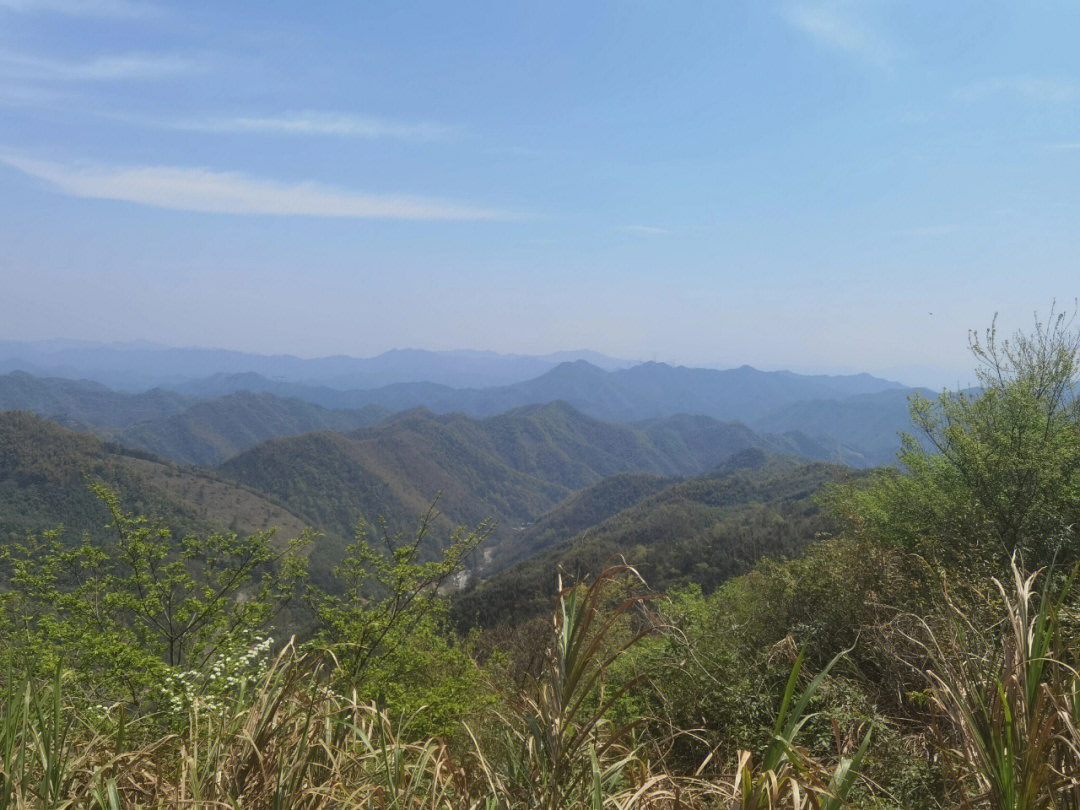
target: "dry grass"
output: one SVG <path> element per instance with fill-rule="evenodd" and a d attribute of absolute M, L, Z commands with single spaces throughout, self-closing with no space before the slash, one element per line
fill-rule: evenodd
<path fill-rule="evenodd" d="M 328 653 L 285 647 L 260 684 L 240 684 L 228 706 L 194 703 L 182 731 L 137 745 L 124 740 L 136 734 L 118 713 L 98 732 L 65 698 L 62 675 L 41 690 L 11 679 L 0 710 L 0 810 L 80 808 L 211 808 L 427 810 L 680 810 L 775 808 L 835 810 L 851 787 L 867 742 L 835 768 L 825 768 L 797 746 L 796 737 L 808 717 L 806 706 L 828 671 L 820 673 L 796 696 L 802 657 L 793 671 L 776 724 L 775 741 L 757 762 L 746 752 L 729 781 L 671 775 L 654 747 L 643 748 L 635 740 L 633 724 L 617 728 L 607 720 L 608 710 L 623 692 L 604 687 L 609 665 L 651 631 L 651 624 L 626 622 L 650 597 L 630 596 L 611 609 L 605 601 L 617 579 L 637 578 L 634 569 L 617 565 L 589 585 L 563 591 L 543 669 L 529 688 L 473 737 L 472 749 L 456 756 L 442 740 L 411 736 L 409 718 L 392 718 L 383 710 L 332 690 L 335 661 Z M 614 632 L 627 625 L 645 628 L 635 632 Z"/>
<path fill-rule="evenodd" d="M 952 631 L 933 633 L 926 627 L 926 647 L 931 655 L 931 696 L 941 718 L 938 733 L 939 746 L 953 779 L 955 805 L 973 810 L 1075 810 L 1080 807 L 1080 736 L 1077 732 L 1080 704 L 1080 685 L 1073 652 L 1063 631 L 1063 611 L 1073 584 L 1072 578 L 1055 594 L 1047 580 L 1039 591 L 1034 588 L 1039 574 L 1023 575 L 1014 561 L 1010 586 L 994 581 L 1006 612 L 1001 628 L 988 638 L 957 609 Z"/>

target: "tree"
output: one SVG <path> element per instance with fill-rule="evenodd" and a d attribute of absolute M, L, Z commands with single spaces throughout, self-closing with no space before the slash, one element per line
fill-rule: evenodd
<path fill-rule="evenodd" d="M 234 533 L 191 535 L 176 540 L 165 525 L 123 512 L 117 495 L 101 485 L 92 487 L 109 512 L 115 537 L 102 541 L 85 536 L 76 547 L 61 541 L 59 530 L 9 546 L 1 553 L 10 590 L 4 595 L 11 654 L 30 667 L 48 671 L 60 666 L 73 668 L 97 698 L 111 700 L 120 695 L 137 708 L 170 670 L 206 670 L 216 658 L 251 643 L 257 633 L 264 631 L 295 594 L 306 573 L 305 547 L 313 540 L 310 533 L 284 543 L 275 542 L 273 530 L 242 537 Z"/>
<path fill-rule="evenodd" d="M 968 391 L 945 391 L 935 400 L 913 395 L 909 411 L 924 441 L 905 435 L 900 456 L 903 472 L 884 472 L 869 489 L 833 492 L 833 510 L 846 520 L 849 530 L 870 532 L 878 538 L 919 553 L 934 562 L 960 566 L 973 574 L 1006 573 L 1014 553 L 1021 555 L 1029 568 L 1080 558 L 1073 531 L 1080 516 L 1080 401 L 1077 390 L 1080 332 L 1074 326 L 1074 319 L 1052 311 L 1048 321 L 1035 320 L 1034 330 L 1001 340 L 994 323 L 982 336 L 973 332 L 968 342 L 977 364 L 978 388 Z"/>
<path fill-rule="evenodd" d="M 491 529 L 486 523 L 470 534 L 461 528 L 456 531 L 438 559 L 423 561 L 428 555 L 429 529 L 439 516 L 433 504 L 414 534 L 406 540 L 402 534 L 392 534 L 384 521 L 379 526 L 380 544 L 374 543 L 368 526 L 362 521 L 357 529 L 355 542 L 346 547 L 346 556 L 334 571 L 338 594 L 331 595 L 312 589 L 309 598 L 323 630 L 316 641 L 331 648 L 339 664 L 339 675 L 349 687 L 365 689 L 372 668 L 378 668 L 380 680 L 393 679 L 393 673 L 386 670 L 396 662 L 405 670 L 410 665 L 397 654 L 417 640 L 431 635 L 432 623 L 445 615 L 446 607 L 439 593 L 461 573 L 462 563 L 490 534 Z"/>

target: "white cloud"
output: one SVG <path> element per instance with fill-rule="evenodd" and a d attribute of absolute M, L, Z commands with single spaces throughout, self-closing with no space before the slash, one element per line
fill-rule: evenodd
<path fill-rule="evenodd" d="M 192 59 L 172 55 L 152 54 L 133 54 L 100 56 L 85 62 L 66 62 L 0 50 L 0 77 L 9 79 L 32 80 L 78 81 L 151 80 L 199 71 L 206 68 Z"/>
<path fill-rule="evenodd" d="M 669 230 L 662 228 L 653 226 L 641 225 L 631 225 L 626 227 L 623 229 L 629 232 L 648 234 L 670 234 Z"/>
<path fill-rule="evenodd" d="M 837 2 L 811 4 L 801 3 L 787 5 L 782 11 L 785 20 L 823 46 L 842 50 L 882 68 L 888 67 L 894 56 L 893 49 L 867 25 L 853 16 L 850 5 Z"/>
<path fill-rule="evenodd" d="M 157 15 L 162 11 L 159 7 L 130 0 L 0 0 L 0 9 L 18 13 L 50 13 L 80 17 L 136 18 Z"/>
<path fill-rule="evenodd" d="M 271 133 L 305 135 L 320 135 L 367 138 L 386 138 L 417 141 L 430 141 L 442 139 L 458 133 L 461 128 L 428 122 L 404 122 L 381 118 L 335 113 L 307 111 L 276 116 L 240 116 L 212 118 L 160 120 L 156 119 L 131 119 L 135 122 L 163 128 L 214 133 Z"/>
<path fill-rule="evenodd" d="M 1044 77 L 1019 76 L 1006 78 L 997 78 L 975 83 L 959 89 L 956 93 L 957 97 L 969 101 L 978 100 L 1002 93 L 1012 94 L 1035 101 L 1046 102 L 1068 102 L 1080 99 L 1080 85 L 1070 80 Z"/>
<path fill-rule="evenodd" d="M 404 195 L 376 195 L 336 188 L 312 182 L 290 184 L 248 176 L 237 172 L 217 172 L 202 168 L 156 167 L 69 166 L 0 152 L 0 161 L 73 196 L 85 198 L 117 200 L 177 210 L 211 213 L 417 220 L 506 220 L 521 218 L 508 212 L 475 207 L 461 202 Z"/>

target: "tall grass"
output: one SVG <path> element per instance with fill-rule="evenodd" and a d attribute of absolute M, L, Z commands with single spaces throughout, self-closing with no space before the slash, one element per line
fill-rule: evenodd
<path fill-rule="evenodd" d="M 1010 587 L 994 580 L 1005 614 L 998 634 L 986 640 L 959 610 L 950 633 L 928 633 L 932 668 L 929 673 L 932 700 L 940 713 L 939 741 L 946 765 L 954 775 L 955 801 L 960 807 L 984 810 L 1077 810 L 1080 806 L 1080 736 L 1077 732 L 1080 688 L 1074 653 L 1064 632 L 1062 611 L 1073 586 L 1073 577 L 1055 594 L 1048 576 L 1037 590 L 1038 573 L 1024 575 L 1013 560 Z"/>
<path fill-rule="evenodd" d="M 454 753 L 444 741 L 411 734 L 411 717 L 391 717 L 382 707 L 334 691 L 336 661 L 325 651 L 301 651 L 289 643 L 258 682 L 241 681 L 228 702 L 194 700 L 181 730 L 144 742 L 122 717 L 105 731 L 89 721 L 66 695 L 62 672 L 44 686 L 10 675 L 0 701 L 0 809 L 125 808 L 262 808 L 274 810 L 701 810 L 708 808 L 831 810 L 842 806 L 851 788 L 869 740 L 829 769 L 798 747 L 797 736 L 809 717 L 807 707 L 829 670 L 816 674 L 800 692 L 802 657 L 795 664 L 777 718 L 772 742 L 759 761 L 744 753 L 729 780 L 670 774 L 655 746 L 644 747 L 633 723 L 618 726 L 609 720 L 610 708 L 635 682 L 610 690 L 606 682 L 610 665 L 655 629 L 639 617 L 649 596 L 629 596 L 611 604 L 617 581 L 640 579 L 631 567 L 615 565 L 589 584 L 561 591 L 543 667 L 524 694 L 511 698 L 481 733 L 470 729 L 471 749 Z"/>
<path fill-rule="evenodd" d="M 797 744 L 798 733 L 811 718 L 807 708 L 828 673 L 844 654 L 839 654 L 796 696 L 805 650 L 799 653 L 786 686 L 781 706 L 776 719 L 771 741 L 756 768 L 750 751 L 740 752 L 733 788 L 739 810 L 769 810 L 773 808 L 813 808 L 817 810 L 838 810 L 844 805 L 854 785 L 871 737 L 869 730 L 852 756 L 841 758 L 832 773 Z"/>

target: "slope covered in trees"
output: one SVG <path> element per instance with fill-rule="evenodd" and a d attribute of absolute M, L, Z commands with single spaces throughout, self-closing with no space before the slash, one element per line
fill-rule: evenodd
<path fill-rule="evenodd" d="M 15 410 L 29 411 L 75 429 L 90 429 L 108 427 L 125 427 L 144 421 L 163 418 L 179 412 L 192 403 L 190 398 L 172 391 L 155 389 L 135 394 L 117 393 L 96 382 L 55 378 L 41 378 L 19 371 L 0 376 L 0 411 Z"/>
<path fill-rule="evenodd" d="M 712 468 L 747 448 L 758 447 L 777 453 L 795 449 L 790 439 L 758 436 L 743 425 L 719 423 L 709 419 L 676 417 L 635 426 L 606 423 L 583 415 L 564 403 L 529 407 L 481 420 L 459 414 L 438 415 L 425 411 L 408 412 L 348 435 L 321 432 L 266 442 L 222 464 L 218 469 L 226 478 L 276 496 L 294 512 L 339 535 L 347 535 L 359 519 L 373 521 L 382 516 L 401 526 L 417 519 L 438 496 L 440 509 L 452 523 L 473 525 L 492 519 L 499 521 L 492 547 L 497 558 L 500 546 L 520 524 L 531 522 L 574 492 L 609 476 L 632 472 L 645 472 L 668 476 L 697 474 Z"/>
<path fill-rule="evenodd" d="M 632 561 L 652 587 L 663 590 L 692 583 L 708 592 L 733 576 L 746 572 L 762 556 L 794 556 L 830 526 L 816 500 L 827 484 L 850 478 L 850 470 L 826 464 L 805 464 L 766 456 L 754 449 L 739 455 L 732 464 L 710 474 L 672 482 L 650 493 L 662 482 L 622 477 L 601 482 L 597 487 L 618 492 L 630 504 L 612 513 L 611 506 L 621 499 L 607 494 L 602 507 L 589 509 L 598 520 L 584 527 L 575 513 L 594 498 L 594 491 L 585 490 L 522 533 L 515 546 L 531 549 L 527 559 L 470 587 L 456 600 L 455 615 L 462 625 L 518 624 L 550 609 L 553 603 L 553 572 L 560 569 L 568 583 L 594 576 L 620 557 Z M 577 529 L 570 535 L 550 531 L 553 525 Z"/>
<path fill-rule="evenodd" d="M 331 410 L 296 399 L 284 399 L 272 395 L 241 392 L 214 399 L 195 403 L 181 412 L 155 420 L 142 422 L 117 433 L 114 439 L 123 445 L 144 450 L 178 462 L 213 466 L 267 439 L 322 430 L 345 432 L 368 425 L 384 417 L 387 412 L 377 406 L 370 406 L 358 411 Z"/>
<path fill-rule="evenodd" d="M 299 533 L 305 527 L 294 515 L 250 490 L 191 469 L 183 469 L 148 456 L 135 454 L 84 433 L 71 431 L 26 412 L 0 412 L 0 538 L 10 541 L 64 525 L 66 536 L 76 541 L 85 531 L 99 537 L 109 516 L 89 485 L 101 482 L 116 492 L 127 509 L 161 517 L 178 533 L 210 526 L 249 533 L 278 526 L 284 533 Z"/>

